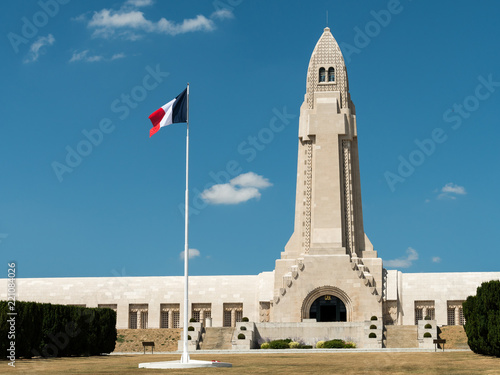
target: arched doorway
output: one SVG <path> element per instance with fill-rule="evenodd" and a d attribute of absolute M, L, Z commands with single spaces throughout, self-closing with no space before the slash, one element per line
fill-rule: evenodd
<path fill-rule="evenodd" d="M 335 322 L 339 321 L 343 322 L 347 321 L 347 313 L 345 305 L 338 297 L 330 295 L 325 295 L 316 299 L 312 304 L 309 311 L 309 319 L 315 319 L 319 322 Z"/>
<path fill-rule="evenodd" d="M 315 319 L 319 322 L 327 322 L 329 321 L 348 322 L 353 320 L 352 302 L 349 296 L 344 291 L 337 287 L 333 286 L 325 285 L 310 291 L 303 301 L 301 311 L 301 319 Z"/>

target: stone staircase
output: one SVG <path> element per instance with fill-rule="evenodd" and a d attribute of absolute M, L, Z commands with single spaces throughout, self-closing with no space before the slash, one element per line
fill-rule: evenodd
<path fill-rule="evenodd" d="M 217 350 L 232 349 L 232 342 L 231 342 L 234 330 L 234 328 L 230 327 L 207 327 L 204 334 L 202 335 L 202 339 L 200 345 L 200 350 Z"/>
<path fill-rule="evenodd" d="M 385 328 L 386 331 L 385 336 L 385 348 L 419 348 L 419 343 L 417 337 L 417 325 L 386 325 Z"/>

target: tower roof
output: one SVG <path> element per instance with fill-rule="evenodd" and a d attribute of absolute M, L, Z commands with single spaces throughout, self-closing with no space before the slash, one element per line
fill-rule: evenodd
<path fill-rule="evenodd" d="M 337 42 L 330 31 L 330 28 L 326 27 L 323 32 L 316 45 L 311 56 L 308 69 L 307 80 L 307 100 L 309 104 L 309 108 L 313 108 L 314 104 L 314 93 L 328 91 L 340 91 L 341 95 L 341 104 L 344 109 L 350 106 L 349 90 L 348 83 L 347 73 L 343 56 L 339 46 Z M 325 74 L 328 74 L 329 68 L 333 68 L 334 79 L 332 81 L 328 75 L 322 82 L 320 75 L 320 69 L 324 69 Z"/>

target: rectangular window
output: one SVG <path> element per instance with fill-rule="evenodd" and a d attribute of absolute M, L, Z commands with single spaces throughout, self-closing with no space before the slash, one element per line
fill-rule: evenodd
<path fill-rule="evenodd" d="M 459 325 L 464 325 L 465 323 L 465 321 L 463 313 L 463 308 L 459 308 Z"/>
<path fill-rule="evenodd" d="M 224 310 L 223 322 L 223 326 L 226 327 L 231 327 L 231 310 Z"/>
<path fill-rule="evenodd" d="M 169 318 L 168 320 L 169 315 L 168 311 L 163 311 L 161 312 L 160 321 L 160 328 L 168 328 Z"/>
<path fill-rule="evenodd" d="M 433 308 L 428 308 L 427 311 L 427 316 L 430 317 L 431 320 L 434 320 L 435 318 L 435 309 Z"/>
<path fill-rule="evenodd" d="M 237 322 L 241 322 L 243 317 L 243 311 L 238 311 L 238 309 L 235 313 L 235 321 Z"/>
<path fill-rule="evenodd" d="M 200 322 L 200 312 L 199 310 L 197 311 L 192 311 L 192 317 L 196 322 Z"/>
<path fill-rule="evenodd" d="M 180 312 L 178 311 L 173 311 L 173 313 L 172 320 L 173 320 L 172 324 L 172 328 L 179 328 L 180 324 Z"/>
<path fill-rule="evenodd" d="M 141 311 L 141 329 L 147 329 L 148 327 L 148 312 L 146 311 Z"/>
<path fill-rule="evenodd" d="M 129 315 L 129 329 L 137 329 L 137 312 L 130 312 Z"/>
<path fill-rule="evenodd" d="M 418 321 L 423 319 L 423 309 L 421 308 L 416 308 L 415 311 L 415 325 L 418 325 Z"/>
<path fill-rule="evenodd" d="M 455 309 L 453 308 L 448 308 L 448 314 L 447 312 L 448 320 L 448 325 L 455 325 Z"/>

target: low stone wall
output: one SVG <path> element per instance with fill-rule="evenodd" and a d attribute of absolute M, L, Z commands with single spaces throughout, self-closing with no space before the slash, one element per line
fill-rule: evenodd
<path fill-rule="evenodd" d="M 377 343 L 373 343 L 378 339 L 369 339 L 365 333 L 366 322 L 304 322 L 300 323 L 256 323 L 255 338 L 256 344 L 260 345 L 261 343 L 272 340 L 289 338 L 295 341 L 300 341 L 307 345 L 315 346 L 318 341 L 323 341 L 335 339 L 340 339 L 354 342 L 358 348 L 367 348 L 382 347 Z"/>

